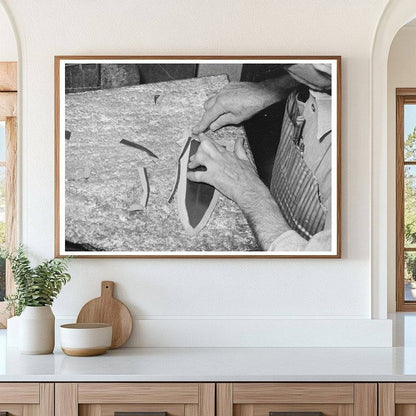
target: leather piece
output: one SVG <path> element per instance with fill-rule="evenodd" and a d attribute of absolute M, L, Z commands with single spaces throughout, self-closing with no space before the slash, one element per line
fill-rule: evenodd
<path fill-rule="evenodd" d="M 215 188 L 205 183 L 193 182 L 187 179 L 185 202 L 186 209 L 188 213 L 189 224 L 194 228 L 197 227 L 203 218 L 209 207 L 215 192 Z M 189 158 L 197 152 L 200 142 L 193 139 L 190 144 Z M 187 170 L 190 171 L 206 170 L 203 166 Z"/>
<path fill-rule="evenodd" d="M 189 146 L 192 139 L 193 138 L 189 137 L 187 138 L 177 162 L 177 170 L 175 182 L 168 200 L 168 204 L 172 202 L 176 193 L 178 189 L 180 177 L 181 167 L 181 160 L 184 155 L 188 149 L 188 145 Z"/>
<path fill-rule="evenodd" d="M 159 159 L 157 155 L 155 154 L 150 150 L 144 146 L 141 145 L 130 141 L 125 139 L 123 139 L 119 142 L 122 144 L 126 144 L 124 145 L 130 146 L 143 151 L 147 153 L 148 155 L 157 159 Z"/>
<path fill-rule="evenodd" d="M 219 193 L 215 188 L 210 185 L 203 183 L 193 182 L 187 179 L 187 172 L 191 170 L 188 167 L 190 157 L 196 153 L 200 144 L 199 140 L 194 139 L 190 135 L 183 147 L 179 161 L 177 195 L 179 217 L 187 234 L 191 236 L 197 235 L 205 226 L 208 222 L 213 211 L 218 201 Z M 207 168 L 201 166 L 193 170 L 203 170 Z"/>

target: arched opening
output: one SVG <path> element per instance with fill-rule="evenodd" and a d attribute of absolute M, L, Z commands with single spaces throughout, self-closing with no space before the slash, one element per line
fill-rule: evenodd
<path fill-rule="evenodd" d="M 416 56 L 413 52 L 416 48 L 416 20 L 412 20 L 401 28 L 397 33 L 392 42 L 388 60 L 388 134 L 387 151 L 389 156 L 387 161 L 388 181 L 388 278 L 388 311 L 416 311 L 416 254 L 414 244 L 416 240 L 416 222 L 415 214 L 416 200 L 415 161 L 415 152 L 413 146 L 416 130 Z"/>
<path fill-rule="evenodd" d="M 17 213 L 17 118 L 18 86 L 17 82 L 18 60 L 19 51 L 14 29 L 4 2 L 0 0 L 0 123 L 0 247 L 9 250 L 14 248 L 17 243 L 17 226 L 18 222 Z M 5 296 L 13 291 L 13 285 L 10 267 L 4 259 L 0 259 L 0 327 L 5 326 L 6 315 L 3 311 L 3 305 Z"/>
<path fill-rule="evenodd" d="M 381 18 L 374 38 L 371 61 L 371 78 L 372 82 L 371 99 L 372 173 L 372 205 L 371 210 L 372 224 L 372 239 L 371 243 L 372 265 L 372 318 L 377 319 L 386 319 L 388 308 L 388 294 L 392 292 L 391 281 L 392 265 L 395 260 L 395 249 L 391 242 L 391 224 L 395 217 L 394 192 L 392 198 L 391 177 L 392 159 L 394 165 L 395 159 L 391 154 L 391 138 L 389 134 L 388 56 L 392 43 L 398 31 L 416 17 L 416 5 L 413 0 L 402 0 L 389 2 Z M 393 207 L 391 202 L 393 197 Z"/>

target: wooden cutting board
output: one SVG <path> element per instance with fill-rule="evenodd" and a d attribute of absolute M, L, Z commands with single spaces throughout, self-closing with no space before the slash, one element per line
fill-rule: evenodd
<path fill-rule="evenodd" d="M 115 283 L 111 281 L 103 281 L 101 284 L 101 296 L 92 300 L 85 304 L 79 313 L 77 319 L 77 323 L 107 323 L 112 325 L 112 339 L 111 350 L 122 346 L 127 341 L 131 334 L 132 330 L 132 317 L 127 307 L 120 301 L 114 298 L 113 294 Z"/>

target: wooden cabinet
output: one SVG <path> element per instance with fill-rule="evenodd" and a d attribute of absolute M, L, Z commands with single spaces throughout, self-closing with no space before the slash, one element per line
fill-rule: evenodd
<path fill-rule="evenodd" d="M 416 416 L 416 383 L 379 383 L 379 416 Z"/>
<path fill-rule="evenodd" d="M 376 383 L 189 383 L 103 383 L 0 383 L 0 416 L 5 412 L 9 416 L 121 416 L 126 414 L 144 416 L 377 416 L 377 408 L 381 416 L 409 416 L 416 416 L 416 383 L 383 383 L 378 386 Z"/>
<path fill-rule="evenodd" d="M 325 416 L 377 416 L 377 383 L 219 383 L 217 387 L 217 416 L 291 416 L 306 416 L 306 412 L 313 416 L 318 416 L 320 411 Z M 272 415 L 281 412 L 285 415 Z"/>
<path fill-rule="evenodd" d="M 215 383 L 78 383 L 74 384 L 64 383 L 56 383 L 55 388 L 55 416 L 113 416 L 117 413 L 131 412 L 131 416 L 136 412 L 144 416 L 157 413 L 161 416 L 165 411 L 167 416 L 215 416 Z"/>
<path fill-rule="evenodd" d="M 0 383 L 0 415 L 15 416 L 54 416 L 54 384 L 50 383 Z"/>

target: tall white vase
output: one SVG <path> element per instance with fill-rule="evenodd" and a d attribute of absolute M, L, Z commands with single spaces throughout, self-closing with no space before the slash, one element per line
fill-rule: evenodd
<path fill-rule="evenodd" d="M 55 322 L 55 318 L 50 306 L 34 306 L 36 307 L 27 306 L 20 316 L 19 323 L 19 351 L 23 354 L 48 354 L 53 352 L 55 336 L 54 337 Z"/>

